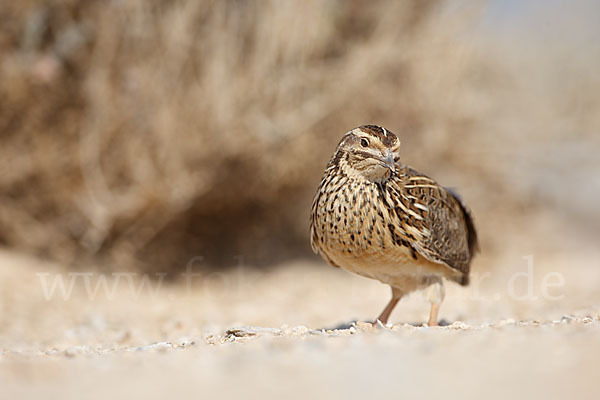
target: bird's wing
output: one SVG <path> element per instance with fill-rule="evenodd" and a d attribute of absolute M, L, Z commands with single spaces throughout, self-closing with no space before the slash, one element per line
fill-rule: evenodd
<path fill-rule="evenodd" d="M 439 185 L 431 179 L 408 167 L 404 167 L 399 170 L 397 175 L 387 183 L 391 186 L 386 192 L 391 193 L 387 200 L 393 202 L 394 213 L 389 214 L 397 218 L 396 224 L 402 228 L 399 233 L 420 255 L 433 262 L 442 263 L 468 276 L 471 259 L 477 249 L 477 237 L 471 217 L 459 198 L 452 192 Z"/>

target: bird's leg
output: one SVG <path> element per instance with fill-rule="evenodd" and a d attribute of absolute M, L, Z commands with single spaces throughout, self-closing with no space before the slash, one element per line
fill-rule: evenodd
<path fill-rule="evenodd" d="M 438 326 L 438 315 L 441 304 L 445 297 L 445 288 L 441 279 L 437 278 L 434 283 L 429 286 L 427 290 L 427 297 L 431 305 L 429 320 L 427 326 Z"/>
<path fill-rule="evenodd" d="M 375 320 L 374 325 L 376 325 L 379 320 L 383 325 L 387 324 L 389 317 L 396 305 L 402 297 L 403 293 L 392 287 L 392 297 L 387 305 L 378 318 Z"/>
<path fill-rule="evenodd" d="M 431 303 L 431 306 L 429 320 L 427 324 L 429 326 L 438 326 L 438 316 L 440 307 L 440 303 Z"/>

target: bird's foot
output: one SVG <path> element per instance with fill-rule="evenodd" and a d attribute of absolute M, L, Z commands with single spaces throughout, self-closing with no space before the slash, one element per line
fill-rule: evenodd
<path fill-rule="evenodd" d="M 373 328 L 382 329 L 386 328 L 387 322 L 383 322 L 379 319 L 374 320 L 376 321 L 371 322 L 371 325 Z"/>

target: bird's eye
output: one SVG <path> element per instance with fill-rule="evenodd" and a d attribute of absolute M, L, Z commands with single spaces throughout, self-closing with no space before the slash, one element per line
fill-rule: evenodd
<path fill-rule="evenodd" d="M 360 143 L 362 147 L 368 147 L 369 145 L 369 143 L 368 139 L 364 138 L 361 138 Z"/>

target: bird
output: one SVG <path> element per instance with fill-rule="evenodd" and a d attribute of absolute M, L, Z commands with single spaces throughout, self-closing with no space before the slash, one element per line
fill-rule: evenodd
<path fill-rule="evenodd" d="M 437 326 L 440 307 L 445 297 L 444 279 L 466 286 L 469 282 L 469 275 L 472 259 L 479 250 L 477 234 L 470 211 L 455 191 L 442 186 L 429 177 L 402 163 L 400 156 L 400 141 L 396 134 L 379 125 L 362 125 L 348 132 L 343 136 L 325 169 L 322 179 L 313 199 L 310 220 L 310 239 L 312 249 L 331 265 L 365 277 L 377 280 L 391 287 L 392 295 L 388 304 L 373 323 L 386 325 L 393 310 L 402 297 L 416 290 L 426 290 L 426 296 L 431 305 L 427 326 Z"/>

